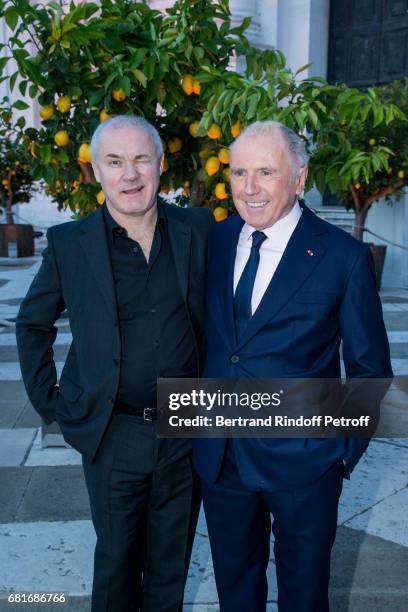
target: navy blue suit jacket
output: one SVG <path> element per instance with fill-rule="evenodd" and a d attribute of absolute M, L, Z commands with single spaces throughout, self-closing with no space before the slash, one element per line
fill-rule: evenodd
<path fill-rule="evenodd" d="M 343 342 L 343 356 L 347 377 L 392 377 L 388 340 L 384 325 L 380 300 L 376 288 L 372 257 L 368 246 L 356 240 L 345 232 L 318 217 L 302 203 L 303 212 L 275 273 L 243 336 L 238 343 L 235 333 L 233 307 L 233 274 L 237 243 L 243 222 L 237 214 L 213 228 L 209 244 L 209 271 L 206 307 L 208 350 L 204 376 L 209 378 L 340 378 L 340 343 Z M 247 486 L 259 490 L 276 490 L 303 486 L 316 480 L 337 461 L 344 458 L 351 471 L 369 444 L 367 439 L 250 439 L 235 439 L 234 448 L 241 477 Z M 225 448 L 225 439 L 198 439 L 194 441 L 195 466 L 203 479 L 213 483 L 218 477 Z"/>

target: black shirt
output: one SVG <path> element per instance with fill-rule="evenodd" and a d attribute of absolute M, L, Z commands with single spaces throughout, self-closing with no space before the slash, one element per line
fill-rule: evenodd
<path fill-rule="evenodd" d="M 158 205 L 158 218 L 148 263 L 139 244 L 128 237 L 126 230 L 118 225 L 104 204 L 104 215 L 117 302 L 117 308 L 121 339 L 120 379 L 116 400 L 133 407 L 157 407 L 157 377 L 195 377 L 197 373 L 197 356 L 194 336 L 187 309 L 182 297 L 168 234 L 167 220 L 162 209 Z"/>

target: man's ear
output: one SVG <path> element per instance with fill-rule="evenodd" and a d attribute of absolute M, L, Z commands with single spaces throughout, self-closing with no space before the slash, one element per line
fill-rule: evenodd
<path fill-rule="evenodd" d="M 160 176 L 163 172 L 164 162 L 164 155 L 163 153 L 160 159 L 159 170 Z"/>
<path fill-rule="evenodd" d="M 94 161 L 91 162 L 94 174 L 97 181 L 100 182 L 100 175 L 98 166 L 96 161 L 92 160 Z"/>
<path fill-rule="evenodd" d="M 299 170 L 296 177 L 296 193 L 298 196 L 303 193 L 305 187 L 308 174 L 308 166 L 302 166 Z"/>

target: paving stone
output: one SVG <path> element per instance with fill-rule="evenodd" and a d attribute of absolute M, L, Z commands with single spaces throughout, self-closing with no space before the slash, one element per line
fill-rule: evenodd
<path fill-rule="evenodd" d="M 407 360 L 408 358 L 408 343 L 402 342 L 400 343 L 391 343 L 390 346 L 391 357 L 394 358 L 404 359 Z"/>
<path fill-rule="evenodd" d="M 42 431 L 39 429 L 29 454 L 25 462 L 24 466 L 57 466 L 78 465 L 82 465 L 81 454 L 72 448 L 67 448 L 59 446 L 49 447 L 42 448 Z"/>
<path fill-rule="evenodd" d="M 0 380 L 0 399 L 4 401 L 10 400 L 14 401 L 19 400 L 27 400 L 27 394 L 23 382 L 20 380 L 16 380 L 8 381 Z"/>
<path fill-rule="evenodd" d="M 21 468 L 11 467 L 7 468 L 3 467 L 0 470 L 0 523 L 8 523 L 14 521 L 32 475 L 32 468 Z"/>
<path fill-rule="evenodd" d="M 10 429 L 14 427 L 19 417 L 24 410 L 26 404 L 26 400 L 5 400 L 0 399 L 0 428 L 10 428 Z"/>
<path fill-rule="evenodd" d="M 408 329 L 408 312 L 384 312 L 384 319 L 386 327 L 388 331 L 404 331 Z"/>
<path fill-rule="evenodd" d="M 14 523 L 0 525 L 0 591 L 65 592 L 75 595 L 89 595 L 91 591 L 92 570 L 95 535 L 91 521 L 83 521 Z"/>
<path fill-rule="evenodd" d="M 21 381 L 21 371 L 19 363 L 15 361 L 10 362 L 0 362 L 0 381 Z M 58 376 L 60 375 L 63 367 L 65 363 L 57 361 L 56 366 Z"/>
<path fill-rule="evenodd" d="M 0 467 L 5 467 L 18 466 L 22 465 L 28 453 L 35 436 L 37 430 L 29 428 L 25 429 L 21 428 L 22 429 L 0 429 Z"/>
<path fill-rule="evenodd" d="M 15 428 L 23 428 L 27 427 L 36 428 L 36 429 L 41 426 L 41 419 L 40 415 L 36 412 L 29 401 L 26 401 L 24 408 L 19 415 L 17 419 L 15 424 Z"/>
<path fill-rule="evenodd" d="M 363 531 L 368 534 L 379 536 L 387 541 L 397 543 L 406 547 L 408 552 L 408 531 L 406 522 L 408 503 L 408 483 L 406 488 L 386 498 L 365 512 L 346 522 L 345 525 Z M 406 576 L 408 579 L 408 555 L 407 553 Z"/>
<path fill-rule="evenodd" d="M 404 489 L 408 483 L 408 455 L 406 447 L 382 444 L 374 440 L 370 444 L 368 449 L 353 472 L 350 481 L 344 480 L 342 493 L 339 505 L 339 525 L 349 521 L 385 499 Z M 401 520 L 406 524 L 406 510 L 401 506 L 400 511 Z"/>
<path fill-rule="evenodd" d="M 58 521 L 84 519 L 90 519 L 89 501 L 83 474 L 82 466 L 63 466 L 59 467 L 40 467 L 33 469 L 32 475 L 15 520 L 19 522 L 30 521 Z"/>
<path fill-rule="evenodd" d="M 0 362 L 13 362 L 11 361 L 19 362 L 17 346 L 1 346 L 0 342 Z M 65 361 L 68 351 L 68 346 L 54 346 L 54 358 L 58 361 Z"/>
<path fill-rule="evenodd" d="M 408 557 L 408 548 L 385 540 L 379 537 L 371 536 L 347 527 L 339 527 L 332 555 L 331 587 L 330 591 L 332 604 L 331 610 L 335 612 L 360 612 L 368 608 L 374 611 L 383 612 L 406 612 L 408 599 L 408 583 L 407 579 Z"/>

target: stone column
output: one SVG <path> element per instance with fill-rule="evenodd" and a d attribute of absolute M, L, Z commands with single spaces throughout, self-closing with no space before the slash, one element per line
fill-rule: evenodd
<path fill-rule="evenodd" d="M 288 66 L 294 71 L 306 64 L 312 62 L 313 64 L 308 70 L 302 73 L 301 77 L 312 76 L 327 76 L 327 62 L 329 31 L 329 10 L 330 0 L 278 0 L 277 35 L 277 46 L 286 56 Z"/>

